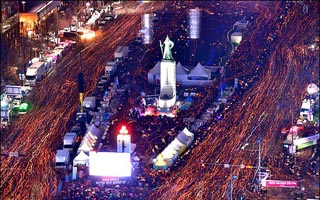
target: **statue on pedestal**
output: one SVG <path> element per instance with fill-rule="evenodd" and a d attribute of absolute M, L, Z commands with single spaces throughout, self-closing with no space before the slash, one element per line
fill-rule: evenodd
<path fill-rule="evenodd" d="M 164 45 L 163 45 L 161 41 L 160 42 L 161 51 L 163 56 L 163 60 L 173 60 L 171 49 L 173 48 L 174 44 L 170 39 L 169 39 L 168 34 L 164 42 Z M 163 47 L 165 44 L 164 50 L 163 51 Z"/>

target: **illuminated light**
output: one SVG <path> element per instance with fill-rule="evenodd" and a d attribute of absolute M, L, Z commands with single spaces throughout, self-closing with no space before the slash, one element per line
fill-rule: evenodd
<path fill-rule="evenodd" d="M 245 166 L 245 167 L 250 169 L 254 167 L 252 166 Z"/>
<path fill-rule="evenodd" d="M 8 103 L 5 101 L 1 101 L 1 108 L 3 108 L 8 107 Z"/>
<path fill-rule="evenodd" d="M 130 159 L 130 153 L 126 153 L 104 152 L 90 152 L 89 155 L 89 163 L 90 165 L 89 170 L 89 174 L 95 176 L 120 177 L 130 177 L 131 175 L 132 167 Z"/>
<path fill-rule="evenodd" d="M 119 130 L 120 134 L 128 134 L 128 130 L 127 130 L 126 126 L 123 125 L 120 130 L 120 132 Z"/>
<path fill-rule="evenodd" d="M 315 44 L 312 44 L 308 47 L 311 49 L 315 49 L 316 45 L 315 47 Z"/>
<path fill-rule="evenodd" d="M 199 9 L 190 9 L 189 12 L 189 21 L 190 33 L 189 37 L 192 39 L 198 39 L 200 35 L 200 23 L 201 14 Z"/>
<path fill-rule="evenodd" d="M 95 37 L 95 35 L 96 35 L 94 31 L 89 30 L 85 32 L 81 37 L 81 39 L 88 39 L 89 40 Z"/>
<path fill-rule="evenodd" d="M 235 32 L 231 34 L 231 42 L 234 46 L 238 46 L 240 43 L 242 39 L 242 34 L 239 32 Z"/>
<path fill-rule="evenodd" d="M 313 83 L 311 84 L 309 84 L 307 88 L 307 91 L 309 95 L 314 95 L 318 93 L 319 91 L 319 89 L 317 85 Z"/>
<path fill-rule="evenodd" d="M 130 135 L 119 134 L 117 137 L 118 140 L 123 141 L 129 141 L 130 139 Z"/>
<path fill-rule="evenodd" d="M 25 112 L 29 111 L 30 106 L 29 105 L 28 103 L 23 103 L 19 105 L 18 110 L 19 113 L 22 114 L 27 113 Z"/>

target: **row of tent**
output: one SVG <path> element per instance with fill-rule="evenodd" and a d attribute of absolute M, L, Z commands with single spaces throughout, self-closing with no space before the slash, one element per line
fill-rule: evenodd
<path fill-rule="evenodd" d="M 156 169 L 166 169 L 172 165 L 178 157 L 180 155 L 186 150 L 186 148 L 190 146 L 194 139 L 194 133 L 191 132 L 185 127 L 169 145 L 153 160 L 153 168 Z"/>
<path fill-rule="evenodd" d="M 221 67 L 215 66 L 204 66 L 199 63 L 192 69 L 190 70 L 179 62 L 176 66 L 176 82 L 179 83 L 183 83 L 187 81 L 198 80 L 203 80 L 203 81 L 207 80 L 207 81 L 212 79 L 212 73 L 216 73 L 220 70 L 221 72 L 222 68 Z M 157 62 L 155 66 L 148 72 L 148 82 L 153 83 L 154 83 L 160 80 L 160 74 L 161 62 Z"/>
<path fill-rule="evenodd" d="M 103 136 L 103 132 L 93 124 L 89 126 L 85 135 L 83 138 L 77 151 L 77 155 L 73 160 L 73 165 L 75 166 L 80 164 L 81 165 L 88 165 L 89 163 L 89 152 L 97 148 Z M 58 150 L 56 156 L 56 165 L 62 166 L 64 165 L 65 166 L 69 163 L 70 159 L 70 151 L 65 149 L 63 150 Z"/>

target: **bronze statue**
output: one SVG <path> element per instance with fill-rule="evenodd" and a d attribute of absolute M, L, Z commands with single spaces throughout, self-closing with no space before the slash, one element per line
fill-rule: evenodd
<path fill-rule="evenodd" d="M 163 60 L 173 60 L 171 49 L 173 48 L 174 44 L 169 38 L 167 34 L 166 40 L 165 38 L 164 44 L 165 46 L 163 51 L 163 45 L 161 41 L 160 39 L 160 43 L 161 51 L 163 56 Z"/>

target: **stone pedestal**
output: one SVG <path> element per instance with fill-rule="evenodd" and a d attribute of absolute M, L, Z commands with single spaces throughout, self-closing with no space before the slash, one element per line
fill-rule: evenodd
<path fill-rule="evenodd" d="M 159 107 L 162 108 L 169 108 L 173 106 L 175 104 L 176 100 L 176 62 L 173 60 L 162 60 L 160 64 L 160 86 Z"/>

